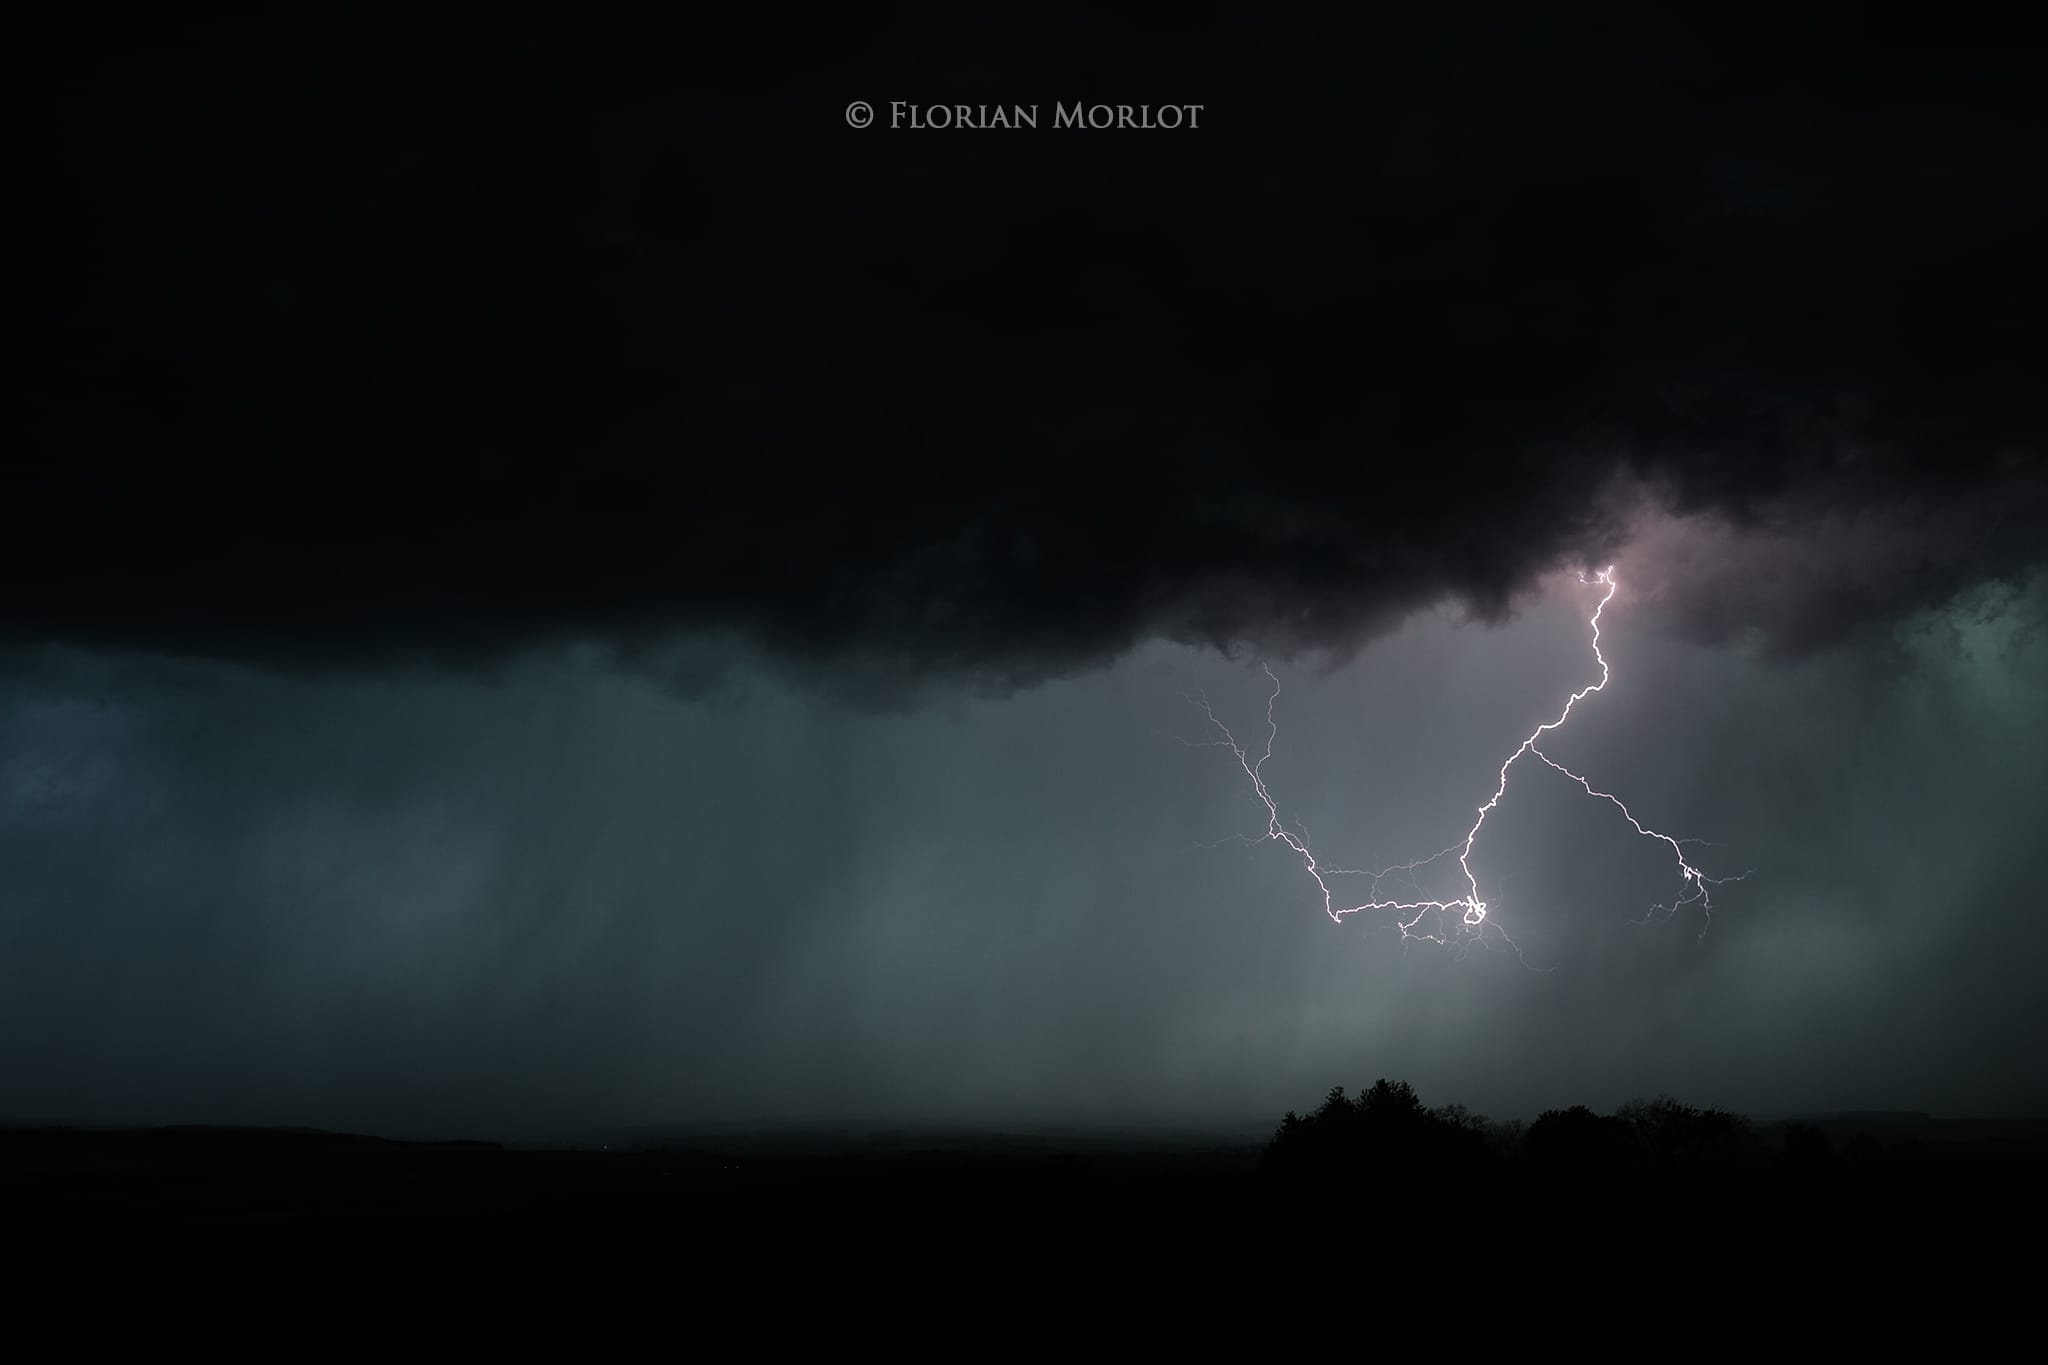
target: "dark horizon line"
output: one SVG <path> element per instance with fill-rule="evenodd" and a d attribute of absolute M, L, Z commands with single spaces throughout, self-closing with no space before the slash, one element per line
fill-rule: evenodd
<path fill-rule="evenodd" d="M 1029 1127 L 990 1123 L 857 1120 L 712 1121 L 589 1126 L 554 1134 L 399 1136 L 373 1131 L 284 1123 L 236 1123 L 80 1122 L 55 1119 L 0 1118 L 0 1134 L 148 1135 L 152 1134 L 294 1136 L 425 1146 L 462 1144 L 602 1152 L 614 1143 L 631 1150 L 653 1150 L 663 1138 L 671 1142 L 712 1139 L 795 1140 L 903 1138 L 908 1140 L 967 1139 L 1039 1142 L 1059 1140 L 1213 1142 L 1262 1146 L 1279 1124 L 1279 1119 L 1210 1125 L 1159 1123 L 1108 1124 L 1048 1123 Z M 2048 1126 L 2048 1115 L 1940 1115 L 1931 1111 L 1896 1109 L 1813 1110 L 1766 1115 L 1736 1114 L 1758 1128 L 1794 1124 L 1865 1125 L 1903 1127 Z M 1488 1118 L 1487 1123 L 1531 1123 L 1534 1117 Z"/>

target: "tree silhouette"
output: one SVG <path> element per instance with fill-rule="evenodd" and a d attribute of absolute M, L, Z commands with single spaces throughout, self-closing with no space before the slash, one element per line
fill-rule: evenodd
<path fill-rule="evenodd" d="M 1635 1101 L 1621 1107 L 1615 1116 L 1629 1123 L 1646 1160 L 1654 1170 L 1731 1168 L 1743 1161 L 1750 1139 L 1749 1124 L 1741 1117 L 1723 1110 L 1693 1108 L 1666 1095 L 1647 1101 Z"/>
<path fill-rule="evenodd" d="M 1485 1120 L 1456 1105 L 1433 1110 L 1425 1106 L 1410 1084 L 1382 1078 L 1354 1099 L 1347 1097 L 1342 1087 L 1333 1087 L 1319 1107 L 1306 1116 L 1288 1112 L 1267 1147 L 1262 1169 L 1276 1173 L 1359 1180 L 1414 1173 L 1448 1163 L 1484 1161 L 1491 1157 Z"/>
<path fill-rule="evenodd" d="M 1319 1182 L 1384 1180 L 1436 1173 L 1451 1175 L 1510 1169 L 1502 1163 L 1518 1158 L 1527 1175 L 1545 1178 L 1617 1180 L 1679 1175 L 1696 1178 L 1739 1169 L 1758 1156 L 1747 1119 L 1727 1111 L 1690 1106 L 1668 1096 L 1633 1101 L 1604 1116 L 1583 1105 L 1545 1111 L 1525 1129 L 1518 1124 L 1492 1124 L 1458 1104 L 1427 1107 L 1409 1083 L 1382 1078 L 1355 1097 L 1334 1086 L 1311 1113 L 1287 1112 L 1264 1151 L 1262 1170 L 1276 1174 L 1314 1176 Z M 1787 1137 L 1789 1160 L 1825 1159 L 1826 1138 L 1794 1132 Z"/>
<path fill-rule="evenodd" d="M 1602 1116 L 1579 1104 L 1566 1109 L 1545 1111 L 1530 1125 L 1523 1138 L 1522 1153 L 1532 1165 L 1547 1172 L 1579 1176 L 1612 1174 L 1635 1170 L 1643 1159 L 1634 1127 L 1622 1117 Z"/>

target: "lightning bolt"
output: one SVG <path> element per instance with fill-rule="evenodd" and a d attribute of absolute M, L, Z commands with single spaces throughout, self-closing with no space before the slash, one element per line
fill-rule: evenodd
<path fill-rule="evenodd" d="M 1267 739 L 1256 759 L 1215 714 L 1205 694 L 1198 690 L 1189 696 L 1218 738 L 1194 742 L 1196 747 L 1226 747 L 1232 752 L 1269 815 L 1263 840 L 1245 834 L 1233 837 L 1248 843 L 1282 842 L 1297 855 L 1320 891 L 1325 912 L 1335 923 L 1360 912 L 1390 912 L 1404 939 L 1444 944 L 1486 943 L 1491 933 L 1519 955 L 1519 948 L 1493 918 L 1469 859 L 1489 816 L 1506 796 L 1511 768 L 1530 754 L 1582 788 L 1591 797 L 1613 804 L 1639 836 L 1667 845 L 1675 862 L 1681 889 L 1670 901 L 1654 905 L 1644 919 L 1698 905 L 1711 925 L 1712 889 L 1747 876 L 1709 877 L 1688 859 L 1684 846 L 1701 841 L 1678 839 L 1643 824 L 1617 796 L 1594 787 L 1588 779 L 1545 754 L 1538 744 L 1547 734 L 1562 727 L 1582 700 L 1605 689 L 1612 673 L 1601 647 L 1601 617 L 1619 587 L 1614 566 L 1579 581 L 1606 588 L 1589 619 L 1592 652 L 1600 670 L 1599 679 L 1572 692 L 1555 718 L 1537 726 L 1500 765 L 1493 793 L 1478 807 L 1475 820 L 1462 839 L 1425 858 L 1375 871 L 1324 866 L 1311 850 L 1306 833 L 1288 828 L 1262 774 L 1278 738 L 1274 709 L 1282 689 L 1269 664 L 1261 666 L 1273 685 L 1266 704 Z M 1380 887 L 1387 878 L 1398 877 L 1422 897 L 1416 873 L 1454 853 L 1465 887 L 1465 894 L 1443 899 L 1383 898 Z M 1337 877 L 1361 877 L 1370 881 L 1370 899 L 1345 905 L 1330 883 Z"/>

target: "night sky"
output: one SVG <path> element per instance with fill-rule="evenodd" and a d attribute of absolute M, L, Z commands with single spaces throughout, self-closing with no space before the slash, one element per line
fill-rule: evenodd
<path fill-rule="evenodd" d="M 1989 29 L 1961 42 L 1818 5 L 1742 19 L 1715 7 L 1493 5 L 1305 21 L 1192 9 L 1164 29 L 1098 18 L 952 30 L 873 15 L 657 18 L 579 7 L 28 26 L 13 43 L 15 298 L 33 344 L 14 369 L 0 511 L 0 1120 L 300 1124 L 400 1135 L 518 1135 L 669 1121 L 1166 1125 L 1254 1130 L 1327 1090 L 1384 1075 L 1499 1117 L 1662 1092 L 1759 1115 L 1881 1108 L 1986 1116 L 2048 1113 L 2048 971 L 2033 892 L 2048 796 L 2048 269 L 2048 47 Z M 1325 918 L 1317 889 L 1187 695 L 1263 750 L 1268 662 L 1281 683 L 1267 785 L 1333 864 L 1387 866 L 1458 842 L 1519 741 L 1598 675 L 1586 623 L 1611 563 L 1621 584 L 1601 620 L 1613 681 L 1543 745 L 1723 876 L 1712 907 L 1637 920 L 1679 890 L 1669 856 L 1555 773 L 1524 759 L 1471 858 L 1503 944 L 1407 943 L 1387 914 Z M 1057 103 L 1201 104 L 1195 129 L 1056 129 Z M 1040 107 L 1037 129 L 890 127 L 895 102 Z"/>

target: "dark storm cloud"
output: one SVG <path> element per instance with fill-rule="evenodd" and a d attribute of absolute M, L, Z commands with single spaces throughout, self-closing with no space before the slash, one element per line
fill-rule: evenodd
<path fill-rule="evenodd" d="M 960 34 L 848 19 L 763 33 L 612 17 L 491 13 L 448 23 L 287 20 L 34 37 L 14 94 L 31 137 L 20 216 L 33 232 L 28 432 L 0 476 L 0 623 L 8 635 L 315 665 L 490 660 L 552 637 L 601 637 L 633 647 L 679 628 L 732 628 L 800 661 L 864 653 L 934 674 L 1019 682 L 1103 660 L 1145 636 L 1341 645 L 1445 595 L 1498 615 L 1540 571 L 1622 546 L 1641 504 L 1792 539 L 1820 511 L 1860 546 L 1834 596 L 1790 584 L 1761 621 L 1735 590 L 1679 592 L 1684 618 L 1706 636 L 1758 623 L 1795 648 L 2029 563 L 2048 539 L 2042 441 L 2040 52 L 1990 32 L 1967 48 L 1820 9 L 1761 17 L 1431 8 L 1335 28 L 1189 21 L 1169 35 L 1096 22 Z M 852 99 L 1201 101 L 1204 127 L 1181 134 L 849 130 L 839 112 Z"/>
<path fill-rule="evenodd" d="M 1696 853 L 1710 873 L 1752 873 L 1717 892 L 1715 916 L 1633 923 L 1673 888 L 1664 852 L 1545 772 L 1520 770 L 1473 863 L 1527 956 L 1405 947 L 1384 920 L 1328 921 L 1298 860 L 1256 834 L 1267 816 L 1225 752 L 1175 743 L 1201 732 L 1180 694 L 1193 673 L 1231 724 L 1256 728 L 1269 687 L 1263 673 L 1166 645 L 1002 701 L 963 697 L 904 716 L 857 711 L 747 669 L 730 699 L 682 703 L 645 680 L 531 658 L 490 686 L 439 676 L 330 677 L 42 651 L 41 670 L 0 669 L 0 1120 L 299 1123 L 409 1135 L 521 1136 L 616 1123 L 777 1120 L 1266 1124 L 1329 1088 L 1387 1074 L 1498 1117 L 1666 1091 L 1763 1115 L 1837 1108 L 1925 1108 L 1956 1115 L 2041 1112 L 2047 962 L 2026 936 L 2042 766 L 2048 757 L 2043 635 L 1949 612 L 1906 634 L 1914 669 L 1873 670 L 1864 642 L 1781 667 L 1667 638 L 1621 601 L 1607 619 L 1616 683 L 1578 712 L 1552 751 L 1609 782 L 1658 825 L 1711 841 Z M 1272 790 L 1333 864 L 1379 866 L 1437 850 L 1468 825 L 1505 749 L 1587 672 L 1583 588 L 1565 583 L 1494 632 L 1428 612 L 1327 677 L 1283 669 Z"/>

